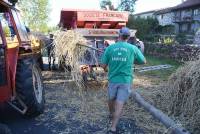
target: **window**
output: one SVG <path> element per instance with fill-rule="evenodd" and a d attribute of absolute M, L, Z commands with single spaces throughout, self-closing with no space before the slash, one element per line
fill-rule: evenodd
<path fill-rule="evenodd" d="M 17 38 L 16 33 L 13 22 L 12 21 L 11 17 L 9 13 L 10 12 L 5 11 L 0 13 L 0 18 L 1 18 L 0 20 L 2 25 L 2 29 L 4 33 L 5 38 L 7 43 L 7 47 L 10 48 L 11 48 L 15 47 L 19 45 L 19 42 Z"/>
<path fill-rule="evenodd" d="M 200 9 L 194 9 L 193 14 L 195 15 L 193 16 L 200 15 Z"/>
<path fill-rule="evenodd" d="M 24 24 L 23 24 L 21 20 L 22 20 L 20 17 L 19 13 L 17 11 L 13 10 L 12 11 L 13 17 L 15 21 L 17 28 L 18 32 L 20 36 L 21 41 L 26 41 L 30 40 L 28 39 L 28 35 Z"/>

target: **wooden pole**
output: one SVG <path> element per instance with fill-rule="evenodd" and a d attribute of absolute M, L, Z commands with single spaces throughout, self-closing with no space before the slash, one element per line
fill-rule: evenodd
<path fill-rule="evenodd" d="M 152 116 L 158 120 L 167 127 L 167 128 L 172 130 L 173 134 L 191 134 L 188 131 L 180 126 L 176 126 L 178 125 L 171 119 L 161 111 L 155 108 L 155 107 L 144 100 L 139 93 L 135 92 L 133 92 L 131 96 L 134 98 L 137 103 L 143 107 L 144 107 L 145 110 L 149 112 Z"/>
<path fill-rule="evenodd" d="M 90 46 L 82 44 L 77 44 L 77 45 L 86 47 L 91 49 L 94 50 L 101 52 L 104 52 L 102 51 L 97 48 Z"/>

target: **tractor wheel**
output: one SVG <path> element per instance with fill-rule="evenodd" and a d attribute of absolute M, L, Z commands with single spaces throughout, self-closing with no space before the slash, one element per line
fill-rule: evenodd
<path fill-rule="evenodd" d="M 44 70 L 44 66 L 42 56 L 40 56 L 37 61 L 39 66 L 41 70 Z"/>
<path fill-rule="evenodd" d="M 12 134 L 10 129 L 5 125 L 1 123 L 0 124 L 0 133 L 3 134 Z"/>
<path fill-rule="evenodd" d="M 36 116 L 42 113 L 43 113 L 44 109 L 45 98 L 44 97 L 44 91 L 41 73 L 40 69 L 36 62 L 32 59 L 30 58 L 26 58 L 28 59 L 22 59 L 18 60 L 16 76 L 16 91 L 18 96 L 26 105 L 28 109 L 27 110 L 26 115 L 31 117 Z"/>

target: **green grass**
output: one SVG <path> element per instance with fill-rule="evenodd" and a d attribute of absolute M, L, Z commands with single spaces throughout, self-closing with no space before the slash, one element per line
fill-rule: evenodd
<path fill-rule="evenodd" d="M 158 58 L 150 56 L 146 56 L 147 64 L 143 65 L 140 65 L 136 67 L 138 68 L 146 66 L 162 65 L 167 64 L 172 65 L 172 68 L 166 69 L 156 70 L 144 72 L 138 73 L 140 72 L 136 72 L 136 75 L 139 76 L 143 76 L 148 77 L 151 81 L 157 85 L 158 84 L 162 82 L 162 81 L 166 81 L 172 73 L 176 71 L 177 69 L 177 68 L 182 64 L 178 62 L 173 60 L 173 59 L 162 58 Z"/>
<path fill-rule="evenodd" d="M 176 68 L 177 68 L 182 64 L 172 59 L 164 58 L 158 58 L 150 56 L 146 56 L 147 64 L 145 66 L 162 65 L 160 64 L 169 64 L 175 67 Z"/>

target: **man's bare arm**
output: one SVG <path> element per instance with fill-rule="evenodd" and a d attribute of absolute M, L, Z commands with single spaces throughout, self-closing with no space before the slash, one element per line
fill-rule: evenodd
<path fill-rule="evenodd" d="M 138 61 L 134 61 L 134 64 L 140 65 L 145 64 L 147 64 L 147 62 L 145 58 L 144 61 L 142 63 L 136 62 Z"/>
<path fill-rule="evenodd" d="M 144 64 L 147 64 L 146 57 L 144 60 Z"/>

